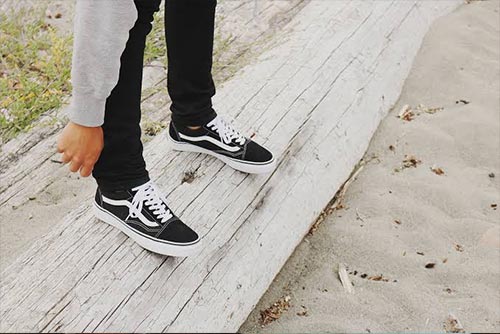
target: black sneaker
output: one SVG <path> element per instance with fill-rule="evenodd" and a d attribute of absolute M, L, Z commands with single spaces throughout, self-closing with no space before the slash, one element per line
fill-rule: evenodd
<path fill-rule="evenodd" d="M 233 168 L 246 173 L 267 173 L 273 171 L 275 167 L 275 160 L 272 153 L 263 147 L 251 140 L 243 136 L 218 115 L 215 119 L 198 129 L 194 130 L 187 127 L 179 127 L 170 122 L 169 137 L 173 144 L 175 150 L 205 153 L 214 156 L 221 160 Z"/>
<path fill-rule="evenodd" d="M 167 205 L 164 197 L 151 181 L 127 191 L 103 192 L 98 189 L 95 196 L 94 209 L 96 217 L 120 230 L 144 248 L 158 254 L 184 257 L 197 252 L 200 245 L 200 237 L 195 232 L 174 215 Z"/>

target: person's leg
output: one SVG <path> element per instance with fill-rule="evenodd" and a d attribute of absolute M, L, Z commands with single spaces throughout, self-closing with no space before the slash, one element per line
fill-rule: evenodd
<path fill-rule="evenodd" d="M 153 14 L 158 11 L 161 0 L 134 0 L 138 13 L 138 18 L 134 26 L 130 31 L 126 47 L 121 57 L 121 64 L 118 82 L 106 102 L 105 119 L 103 126 L 104 138 L 104 148 L 94 168 L 93 173 L 100 189 L 106 190 L 129 189 L 147 182 L 149 178 L 142 155 L 143 147 L 141 141 L 141 131 L 140 127 L 141 109 L 140 105 L 143 68 L 143 61 L 146 37 L 152 28 Z"/>
<path fill-rule="evenodd" d="M 172 121 L 178 126 L 198 126 L 206 124 L 215 118 L 216 114 L 212 106 L 211 98 L 215 93 L 215 86 L 211 76 L 216 0 L 166 0 L 165 21 L 168 56 L 168 89 L 172 102 L 171 108 L 172 114 Z"/>
<path fill-rule="evenodd" d="M 275 160 L 273 154 L 268 150 L 242 135 L 229 123 L 216 114 L 212 106 L 211 98 L 215 93 L 215 86 L 211 76 L 216 0 L 166 0 L 166 13 L 165 17 L 168 57 L 168 88 L 171 99 L 172 122 L 170 122 L 168 135 L 174 149 L 208 154 L 216 157 L 235 169 L 249 173 L 264 173 L 271 172 L 275 167 Z"/>
<path fill-rule="evenodd" d="M 105 143 L 104 149 L 93 173 L 99 185 L 94 198 L 94 213 L 96 217 L 123 232 L 145 249 L 161 254 L 173 256 L 186 256 L 197 252 L 200 246 L 200 238 L 197 233 L 179 219 L 168 206 L 160 189 L 149 179 L 142 153 L 140 121 L 141 111 L 140 107 L 144 52 L 146 36 L 152 28 L 153 15 L 159 8 L 161 0 L 134 0 L 138 11 L 138 20 L 131 30 L 128 42 L 121 58 L 121 65 L 118 83 L 107 100 L 106 107 L 105 121 L 103 126 Z"/>

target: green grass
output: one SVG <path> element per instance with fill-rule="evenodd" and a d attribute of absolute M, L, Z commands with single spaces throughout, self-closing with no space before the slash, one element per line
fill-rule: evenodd
<path fill-rule="evenodd" d="M 0 143 L 8 141 L 21 132 L 29 130 L 35 124 L 41 115 L 51 110 L 60 109 L 71 93 L 70 75 L 71 65 L 72 35 L 64 34 L 45 22 L 44 8 L 33 10 L 23 10 L 7 13 L 0 13 Z M 155 14 L 155 19 L 152 30 L 147 39 L 144 60 L 145 64 L 149 64 L 155 60 L 160 61 L 166 68 L 167 64 L 167 55 L 164 28 L 164 10 Z M 230 38 L 221 38 L 217 33 L 214 43 L 214 56 L 213 73 L 231 72 L 220 63 L 221 55 L 227 51 L 230 46 Z"/>
<path fill-rule="evenodd" d="M 31 11 L 20 11 L 0 14 L 0 140 L 5 141 L 10 139 L 20 132 L 26 130 L 46 111 L 60 108 L 65 97 L 69 95 L 71 90 L 70 80 L 72 37 L 59 35 L 55 28 L 45 23 L 43 11 L 39 10 Z"/>
<path fill-rule="evenodd" d="M 144 63 L 149 65 L 152 61 L 156 60 L 160 61 L 165 67 L 167 63 L 166 49 L 166 45 L 164 25 L 164 9 L 156 13 L 155 12 L 153 26 L 152 30 L 148 36 L 146 42 L 146 46 L 144 56 Z"/>
<path fill-rule="evenodd" d="M 70 82 L 72 37 L 68 34 L 64 35 L 45 22 L 44 9 L 30 11 L 24 10 L 0 14 L 0 142 L 5 142 L 14 137 L 20 132 L 28 130 L 41 115 L 50 110 L 61 108 L 64 101 L 71 93 L 71 86 Z M 163 25 L 164 11 L 156 13 L 152 31 L 148 36 L 145 53 L 145 64 L 151 63 L 155 59 L 166 65 L 166 50 Z"/>

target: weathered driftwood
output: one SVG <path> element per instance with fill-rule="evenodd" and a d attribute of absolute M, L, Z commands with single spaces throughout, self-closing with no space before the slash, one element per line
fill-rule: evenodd
<path fill-rule="evenodd" d="M 19 255 L 21 249 L 30 244 L 40 235 L 47 233 L 49 224 L 39 223 L 47 220 L 61 222 L 65 216 L 91 195 L 95 187 L 93 182 L 77 180 L 75 176 L 69 175 L 67 167 L 56 163 L 60 158 L 55 149 L 56 138 L 65 122 L 62 118 L 63 113 L 53 110 L 47 112 L 29 132 L 20 134 L 14 139 L 0 146 L 0 229 L 2 236 L 0 243 L 0 272 Z M 269 0 L 237 0 L 219 0 L 217 6 L 214 80 L 219 84 L 225 81 L 239 69 L 256 57 L 272 40 L 273 34 L 301 9 L 308 1 L 296 0 L 280 2 Z M 169 99 L 166 90 L 166 74 L 161 63 L 156 62 L 150 66 L 146 66 L 143 84 L 144 91 L 142 107 L 145 126 L 150 122 L 163 123 L 169 118 Z M 24 7 L 32 10 L 33 6 L 55 5 L 63 0 L 26 0 L 20 2 L 16 0 L 0 0 L 0 8 Z M 20 238 L 17 230 L 7 227 L 12 224 L 19 224 L 25 232 Z M 10 244 L 9 255 L 5 255 L 7 251 L 4 245 L 15 239 L 16 250 Z M 70 17 L 71 8 L 67 8 L 65 16 Z M 71 6 L 71 2 L 63 2 L 65 6 Z M 162 24 L 161 20 L 154 24 Z M 64 196 L 60 195 L 63 188 Z"/>
<path fill-rule="evenodd" d="M 146 155 L 153 176 L 166 192 L 175 211 L 203 235 L 205 247 L 198 256 L 182 259 L 158 256 L 143 250 L 119 232 L 93 218 L 87 204 L 76 210 L 48 235 L 36 242 L 28 252 L 2 274 L 0 298 L 0 331 L 98 331 L 172 331 L 235 331 L 246 317 L 323 207 L 328 202 L 362 155 L 380 120 L 396 100 L 423 36 L 432 20 L 456 7 L 459 1 L 406 1 L 382 2 L 312 1 L 284 29 L 276 46 L 263 53 L 255 64 L 248 66 L 220 89 L 214 103 L 221 113 L 232 116 L 245 133 L 256 133 L 256 139 L 267 144 L 279 157 L 278 169 L 270 175 L 250 176 L 235 171 L 212 158 L 194 154 L 172 152 L 163 133 L 147 144 Z M 196 170 L 196 177 L 192 183 L 181 183 L 183 170 Z"/>

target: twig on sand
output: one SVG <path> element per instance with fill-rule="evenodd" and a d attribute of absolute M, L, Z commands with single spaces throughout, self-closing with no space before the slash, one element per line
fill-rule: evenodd
<path fill-rule="evenodd" d="M 353 293 L 353 287 L 351 282 L 348 276 L 346 268 L 344 264 L 342 263 L 339 264 L 338 273 L 339 277 L 342 284 L 344 288 L 347 293 Z"/>
<path fill-rule="evenodd" d="M 333 212 L 341 209 L 345 207 L 343 203 L 345 194 L 349 186 L 353 182 L 364 167 L 368 161 L 362 160 L 358 163 L 349 177 L 340 188 L 333 198 L 320 213 L 318 217 L 311 227 L 309 231 L 309 235 L 312 235 L 318 228 L 321 223 Z"/>
<path fill-rule="evenodd" d="M 356 219 L 361 221 L 364 222 L 365 222 L 363 218 L 362 217 L 362 216 L 357 208 L 356 207 L 355 213 L 356 211 Z"/>

